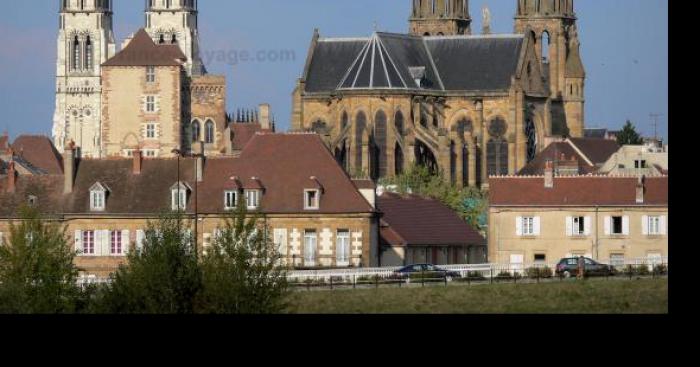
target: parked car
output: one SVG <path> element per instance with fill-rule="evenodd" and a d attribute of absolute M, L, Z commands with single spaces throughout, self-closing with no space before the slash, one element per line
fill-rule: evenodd
<path fill-rule="evenodd" d="M 599 263 L 589 258 L 584 258 L 585 262 L 585 274 L 588 276 L 607 276 L 616 274 L 616 269 L 612 266 L 605 264 Z M 556 272 L 557 276 L 563 276 L 567 278 L 578 275 L 578 265 L 579 257 L 562 258 L 556 268 Z"/>
<path fill-rule="evenodd" d="M 406 266 L 394 272 L 392 278 L 397 279 L 421 279 L 422 276 L 425 279 L 438 279 L 450 281 L 461 277 L 460 272 L 445 270 L 431 264 L 416 264 L 412 265 Z"/>

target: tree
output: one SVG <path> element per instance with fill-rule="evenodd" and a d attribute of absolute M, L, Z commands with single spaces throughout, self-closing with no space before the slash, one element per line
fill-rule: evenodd
<path fill-rule="evenodd" d="M 279 265 L 280 256 L 276 247 L 269 237 L 268 228 L 260 223 L 258 215 L 253 215 L 249 220 L 246 208 L 241 198 L 238 205 L 239 209 L 228 216 L 224 225 L 203 257 L 202 264 L 203 286 L 198 299 L 198 312 L 222 314 L 261 314 L 280 313 L 286 308 L 287 288 L 286 276 Z"/>
<path fill-rule="evenodd" d="M 637 132 L 635 127 L 629 119 L 627 121 L 622 130 L 618 135 L 617 138 L 618 145 L 622 146 L 625 145 L 641 145 L 644 143 L 643 139 Z"/>
<path fill-rule="evenodd" d="M 75 313 L 81 311 L 84 304 L 81 290 L 77 283 L 79 271 L 74 264 L 75 253 L 67 240 L 65 228 L 54 222 L 44 220 L 36 209 L 25 207 L 20 209 L 21 222 L 18 226 L 11 222 L 9 242 L 0 247 L 0 313 L 39 314 Z"/>
<path fill-rule="evenodd" d="M 100 313 L 155 314 L 191 314 L 195 312 L 195 298 L 201 287 L 201 274 L 191 236 L 181 213 L 166 213 L 155 223 L 149 223 L 142 248 L 129 252 L 126 265 L 122 265 L 111 277 L 111 281 L 98 294 L 94 311 Z"/>

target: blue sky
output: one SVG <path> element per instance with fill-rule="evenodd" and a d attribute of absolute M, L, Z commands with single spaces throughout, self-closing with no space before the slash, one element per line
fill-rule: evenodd
<path fill-rule="evenodd" d="M 405 33 L 411 0 L 200 0 L 200 42 L 210 73 L 225 74 L 228 80 L 228 110 L 233 111 L 239 107 L 253 107 L 262 102 L 271 103 L 279 128 L 285 131 L 289 126 L 292 89 L 303 68 L 313 28 L 319 28 L 322 36 L 367 36 L 372 32 L 376 23 L 379 30 Z M 668 0 L 628 0 L 580 1 L 574 3 L 579 19 L 579 32 L 582 39 L 582 57 L 587 70 L 586 109 L 586 125 L 619 128 L 629 117 L 646 135 L 654 135 L 649 113 L 662 113 L 659 133 L 667 137 L 668 114 Z M 54 95 L 58 0 L 8 1 L 0 15 L 0 107 L 3 111 L 0 130 L 8 130 L 12 136 L 22 133 L 50 134 L 54 107 Z M 495 33 L 512 33 L 516 0 L 471 0 L 474 33 L 481 30 L 481 8 L 485 2 L 492 11 L 492 28 Z M 143 26 L 143 0 L 115 0 L 115 31 L 119 45 L 125 36 Z M 267 61 L 241 61 L 243 53 L 255 55 L 261 51 L 268 55 Z"/>

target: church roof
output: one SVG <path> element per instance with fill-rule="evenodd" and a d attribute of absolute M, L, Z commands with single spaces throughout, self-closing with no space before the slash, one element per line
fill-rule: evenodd
<path fill-rule="evenodd" d="M 585 70 L 580 56 L 578 43 L 571 47 L 571 51 L 568 56 L 566 62 L 566 77 L 575 78 L 585 78 Z"/>
<path fill-rule="evenodd" d="M 187 58 L 177 44 L 157 45 L 144 29 L 140 29 L 126 47 L 110 59 L 103 64 L 103 66 L 181 66 Z"/>
<path fill-rule="evenodd" d="M 523 35 L 506 35 L 427 37 L 378 32 L 367 38 L 321 38 L 313 43 L 304 77 L 306 81 L 306 93 L 324 93 L 343 90 L 358 90 L 395 89 L 449 91 L 503 91 L 509 88 L 519 62 L 524 41 Z M 421 79 L 420 86 L 416 84 L 416 79 Z"/>

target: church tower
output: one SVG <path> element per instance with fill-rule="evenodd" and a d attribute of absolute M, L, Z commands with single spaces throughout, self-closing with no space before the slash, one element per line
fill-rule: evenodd
<path fill-rule="evenodd" d="M 101 84 L 100 75 L 100 65 L 115 54 L 116 49 L 112 25 L 112 0 L 60 0 L 59 33 L 57 43 L 57 63 L 56 104 L 52 132 L 54 143 L 60 151 L 70 141 L 75 142 L 80 157 L 100 157 L 100 112 Z"/>
<path fill-rule="evenodd" d="M 146 0 L 146 30 L 157 44 L 178 44 L 187 58 L 187 62 L 185 67 L 189 76 L 197 76 L 207 74 L 200 56 L 199 50 L 198 27 L 198 0 Z"/>
<path fill-rule="evenodd" d="M 580 43 L 577 27 L 577 19 L 574 9 L 574 0 L 517 0 L 517 12 L 515 18 L 515 32 L 520 33 L 532 32 L 536 41 L 536 52 L 542 64 L 542 68 L 550 88 L 551 94 L 553 133 L 568 133 L 574 137 L 579 137 L 583 136 L 584 120 L 584 104 L 585 72 L 580 54 Z M 557 131 L 556 124 L 557 120 L 564 121 L 568 131 Z"/>
<path fill-rule="evenodd" d="M 410 34 L 420 36 L 461 35 L 466 35 L 471 33 L 471 20 L 469 12 L 468 0 L 413 0 L 412 14 L 409 20 L 410 26 Z"/>

